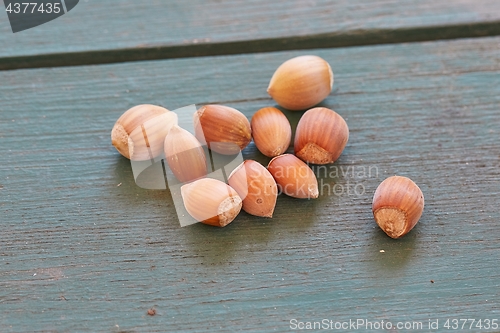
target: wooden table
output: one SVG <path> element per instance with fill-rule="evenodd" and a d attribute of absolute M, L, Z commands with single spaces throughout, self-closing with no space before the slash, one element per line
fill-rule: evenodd
<path fill-rule="evenodd" d="M 451 331 L 490 332 L 500 332 L 500 283 L 500 142 L 500 36 L 500 4 L 497 0 L 421 1 L 292 1 L 273 3 L 261 0 L 247 1 L 103 1 L 81 1 L 75 9 L 55 21 L 13 35 L 4 14 L 0 22 L 0 223 L 0 326 L 2 332 L 176 332 L 293 331 L 315 321 L 331 329 L 350 321 L 360 325 L 350 331 Z M 116 119 L 131 106 L 144 103 L 163 105 L 171 110 L 190 104 L 220 103 L 240 109 L 249 119 L 257 109 L 275 104 L 265 91 L 271 75 L 284 60 L 303 54 L 318 54 L 330 63 L 335 74 L 334 90 L 321 105 L 332 108 L 347 120 L 351 138 L 341 158 L 331 166 L 340 174 L 319 177 L 325 183 L 347 189 L 309 201 L 280 196 L 273 219 L 260 219 L 242 212 L 232 224 L 221 229 L 199 224 L 180 228 L 169 190 L 143 190 L 134 183 L 130 163 L 111 146 L 109 133 Z M 401 240 L 391 240 L 374 223 L 371 211 L 372 194 L 382 179 L 395 174 L 410 176 L 423 190 L 426 200 L 425 212 L 415 229 Z M 243 155 L 265 164 L 268 160 L 251 143 Z M 285 111 L 294 128 L 302 113 Z M 358 185 L 358 193 L 347 192 L 349 184 Z"/>

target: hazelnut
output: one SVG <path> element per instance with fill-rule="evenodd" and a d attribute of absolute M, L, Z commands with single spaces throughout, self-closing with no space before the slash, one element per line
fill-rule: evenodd
<path fill-rule="evenodd" d="M 293 58 L 280 65 L 271 78 L 267 92 L 280 106 L 290 110 L 303 110 L 311 107 L 319 103 L 327 97 L 331 91 L 333 84 L 333 73 L 329 64 L 323 59 L 317 56 L 308 55 Z"/>
<path fill-rule="evenodd" d="M 127 158 L 137 161 L 142 161 L 152 159 L 160 155 L 163 151 L 164 140 L 170 129 L 173 125 L 177 125 L 177 114 L 159 106 L 145 104 L 133 107 L 126 111 L 116 122 L 111 133 L 111 141 L 120 154 Z"/>
<path fill-rule="evenodd" d="M 194 135 L 178 126 L 174 125 L 167 136 L 166 135 L 164 145 L 166 161 L 172 171 L 178 180 L 182 182 L 188 182 L 203 177 L 207 175 L 206 157 L 203 148 Z"/>
<path fill-rule="evenodd" d="M 221 105 L 205 105 L 198 110 L 194 116 L 194 125 L 196 138 L 203 144 L 205 144 L 212 150 L 218 153 L 229 155 L 237 154 L 247 146 L 251 140 L 251 128 L 248 119 L 239 111 L 233 108 Z"/>
<path fill-rule="evenodd" d="M 280 188 L 281 192 L 289 196 L 297 198 L 317 198 L 319 195 L 317 178 L 309 166 L 292 154 L 284 154 L 273 158 L 269 163 L 267 168 Z"/>
<path fill-rule="evenodd" d="M 240 212 L 242 205 L 242 200 L 234 189 L 228 185 L 218 180 L 210 178 L 202 178 L 181 187 L 181 194 L 184 205 L 187 211 L 193 218 L 202 223 L 220 227 L 223 227 L 232 222 Z"/>
<path fill-rule="evenodd" d="M 373 214 L 376 222 L 383 231 L 390 237 L 396 239 L 401 237 L 408 233 L 416 224 L 419 220 L 423 212 L 424 206 L 424 197 L 422 192 L 418 186 L 409 178 L 400 176 L 393 176 L 386 179 L 379 185 L 374 194 L 372 208 Z"/>
<path fill-rule="evenodd" d="M 256 146 L 261 153 L 269 157 L 274 157 L 283 154 L 289 147 L 291 140 L 292 132 L 290 124 L 285 115 L 279 110 L 273 107 L 266 107 L 257 111 L 253 116 L 251 120 L 252 137 Z"/>
<path fill-rule="evenodd" d="M 235 189 L 238 194 L 243 200 L 242 205 L 242 209 L 249 214 L 257 216 L 267 217 L 271 218 L 273 214 L 277 199 L 277 186 L 275 180 L 266 168 L 259 163 L 253 160 L 246 160 L 233 171 L 228 178 L 228 184 Z"/>
<path fill-rule="evenodd" d="M 341 154 L 347 143 L 349 136 L 349 129 L 344 119 L 334 111 L 323 107 L 318 107 L 306 111 L 299 120 L 296 130 L 294 142 L 294 147 L 295 155 L 306 162 L 314 164 L 324 164 L 333 163 Z"/>

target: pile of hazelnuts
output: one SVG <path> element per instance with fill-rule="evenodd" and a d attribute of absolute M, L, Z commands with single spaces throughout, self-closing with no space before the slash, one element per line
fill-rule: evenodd
<path fill-rule="evenodd" d="M 151 160 L 164 154 L 166 163 L 179 182 L 183 183 L 181 194 L 186 211 L 197 221 L 222 228 L 232 222 L 242 209 L 249 214 L 268 218 L 272 217 L 279 193 L 302 199 L 313 199 L 319 196 L 317 177 L 308 164 L 322 165 L 334 163 L 345 149 L 349 136 L 349 130 L 346 122 L 337 112 L 324 107 L 314 107 L 330 94 L 333 84 L 333 73 L 328 62 L 317 56 L 307 55 L 293 58 L 280 65 L 271 78 L 267 93 L 282 107 L 290 111 L 306 110 L 298 122 L 294 139 L 293 154 L 286 153 L 291 143 L 292 131 L 287 117 L 276 107 L 263 107 L 252 116 L 251 123 L 239 110 L 223 105 L 204 105 L 193 114 L 193 133 L 179 126 L 177 114 L 162 107 L 148 104 L 135 106 L 127 111 L 116 121 L 111 134 L 112 143 L 122 155 L 134 161 Z M 393 238 L 401 237 L 410 231 L 421 217 L 424 206 L 424 197 L 418 186 L 408 178 L 400 176 L 392 176 L 383 181 L 378 187 L 373 197 L 372 210 L 376 222 L 387 235 Z M 271 158 L 266 168 L 255 160 L 245 160 L 230 173 L 226 183 L 209 176 L 205 145 L 212 152 L 225 155 L 238 154 L 253 140 L 259 152 Z"/>

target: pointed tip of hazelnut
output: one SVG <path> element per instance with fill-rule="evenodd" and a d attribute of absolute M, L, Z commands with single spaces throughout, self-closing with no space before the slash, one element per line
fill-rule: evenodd
<path fill-rule="evenodd" d="M 199 116 L 203 115 L 204 111 L 205 113 L 206 106 L 202 106 L 196 111 L 195 115 L 199 117 Z"/>
<path fill-rule="evenodd" d="M 169 134 L 172 133 L 176 133 L 176 132 L 178 133 L 182 131 L 184 131 L 184 129 L 177 124 L 174 124 L 170 129 Z"/>
<path fill-rule="evenodd" d="M 389 207 L 379 209 L 374 212 L 374 216 L 377 223 L 384 232 L 390 237 L 395 239 L 399 238 L 404 235 L 407 228 L 407 217 L 405 213 L 401 210 L 397 208 Z"/>
<path fill-rule="evenodd" d="M 314 199 L 319 197 L 319 191 L 317 186 L 313 186 L 309 188 L 309 192 L 310 198 L 313 198 Z"/>
<path fill-rule="evenodd" d="M 282 146 L 278 146 L 280 147 L 275 147 L 277 148 L 273 150 L 270 155 L 273 157 L 283 154 L 286 150 L 282 148 L 284 147 Z"/>
<path fill-rule="evenodd" d="M 254 205 L 252 210 L 248 211 L 245 207 L 245 205 L 243 208 L 246 212 L 252 215 L 253 215 L 266 218 L 272 218 L 274 211 L 276 203 L 277 193 L 271 198 L 275 200 L 264 200 L 260 199 L 261 202 L 256 205 Z"/>
<path fill-rule="evenodd" d="M 334 75 L 332 70 L 331 67 L 328 62 L 326 63 L 328 68 L 330 80 L 330 91 L 333 87 L 334 79 Z"/>

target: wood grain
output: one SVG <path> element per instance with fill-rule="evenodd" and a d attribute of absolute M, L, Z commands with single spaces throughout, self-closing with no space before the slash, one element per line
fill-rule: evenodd
<path fill-rule="evenodd" d="M 416 2 L 412 0 L 366 0 L 353 2 L 348 0 L 329 0 L 272 2 L 261 0 L 243 1 L 193 0 L 181 2 L 177 1 L 156 1 L 140 2 L 128 0 L 82 1 L 70 12 L 51 22 L 16 34 L 12 33 L 7 19 L 0 21 L 0 46 L 0 69 L 8 69 L 65 66 L 186 57 L 299 49 L 336 47 L 360 45 L 500 35 L 500 3 L 495 0 L 463 0 L 445 1 L 423 0 Z"/>
<path fill-rule="evenodd" d="M 0 73 L 0 224 L 0 326 L 4 332 L 69 332 L 82 331 L 125 332 L 290 331 L 290 319 L 305 321 L 364 319 L 390 322 L 439 320 L 442 326 L 447 318 L 499 319 L 500 279 L 498 238 L 500 162 L 498 106 L 500 102 L 498 79 L 500 71 L 499 37 L 469 40 L 246 55 L 198 58 L 83 67 L 8 71 Z M 220 229 L 198 224 L 180 229 L 169 191 L 145 190 L 135 186 L 129 163 L 111 147 L 109 134 L 115 120 L 128 108 L 139 103 L 154 103 L 173 109 L 189 104 L 223 103 L 241 110 L 248 118 L 261 107 L 274 104 L 264 91 L 275 68 L 286 59 L 305 53 L 320 55 L 330 63 L 335 74 L 334 92 L 321 104 L 334 109 L 347 120 L 351 137 L 341 158 L 319 177 L 323 192 L 318 200 L 300 200 L 279 196 L 274 219 L 265 220 L 242 213 L 230 226 Z M 380 182 L 394 173 L 412 178 L 423 190 L 427 203 L 420 223 L 401 240 L 391 240 L 376 226 L 371 213 L 371 196 Z M 257 152 L 253 143 L 243 153 L 265 164 L 269 159 Z M 301 112 L 285 112 L 295 129 Z M 149 308 L 156 308 L 156 316 L 146 314 Z"/>

